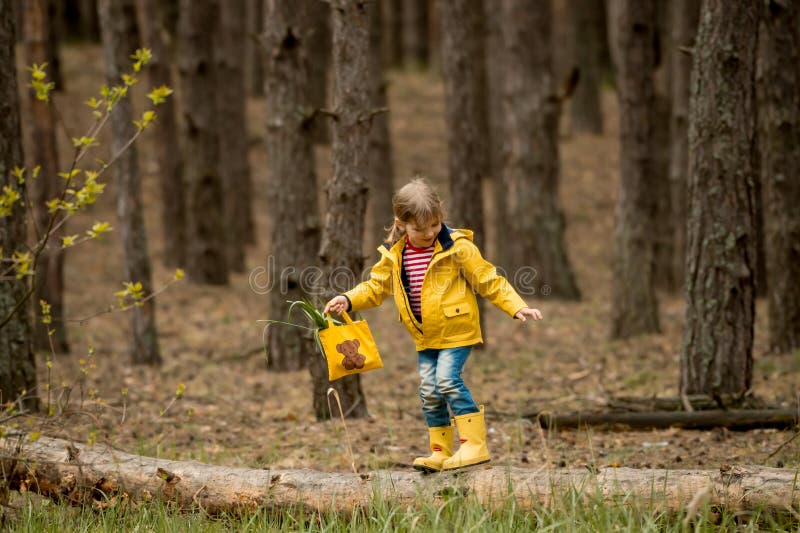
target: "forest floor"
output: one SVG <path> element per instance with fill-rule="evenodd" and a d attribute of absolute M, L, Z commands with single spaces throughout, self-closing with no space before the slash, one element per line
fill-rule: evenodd
<path fill-rule="evenodd" d="M 130 365 L 128 351 L 129 317 L 121 313 L 103 314 L 84 323 L 77 321 L 112 305 L 123 281 L 122 248 L 117 232 L 69 251 L 66 263 L 66 322 L 72 353 L 55 357 L 50 373 L 43 364 L 47 353 L 39 353 L 39 385 L 51 384 L 51 403 L 70 397 L 70 413 L 30 422 L 47 435 L 110 443 L 128 452 L 173 459 L 192 459 L 233 466 L 349 470 L 341 421 L 315 422 L 312 410 L 309 372 L 274 373 L 266 370 L 260 319 L 285 317 L 285 310 L 267 311 L 267 297 L 250 289 L 249 271 L 266 265 L 269 243 L 263 100 L 247 101 L 258 244 L 248 250 L 247 272 L 234 274 L 226 287 L 194 286 L 184 279 L 157 298 L 157 318 L 163 366 L 155 368 Z M 659 293 L 662 333 L 624 341 L 610 341 L 611 269 L 614 217 L 618 186 L 618 130 L 615 95 L 610 90 L 603 96 L 607 130 L 601 137 L 563 133 L 561 195 L 567 223 L 566 243 L 583 299 L 575 304 L 537 295 L 528 301 L 544 313 L 543 322 L 520 324 L 495 309 L 486 309 L 486 349 L 474 351 L 464 376 L 476 400 L 486 405 L 493 464 L 540 468 L 575 467 L 580 465 L 683 468 L 717 468 L 725 462 L 800 467 L 800 441 L 796 441 L 767 459 L 790 435 L 790 431 L 588 430 L 543 431 L 519 415 L 545 410 L 562 414 L 579 409 L 602 409 L 608 396 L 676 396 L 679 376 L 679 357 L 684 306 L 681 294 Z M 408 468 L 413 458 L 427 451 L 427 433 L 417 397 L 418 379 L 413 345 L 389 303 L 366 313 L 386 368 L 361 376 L 371 418 L 346 422 L 359 469 Z M 446 198 L 447 152 L 442 81 L 435 75 L 416 72 L 392 73 L 389 88 L 396 183 L 403 184 L 418 170 L 428 176 Z M 788 406 L 799 398 L 800 352 L 774 356 L 766 354 L 766 302 L 756 303 L 754 395 L 769 403 Z M 102 54 L 97 46 L 71 46 L 63 51 L 67 92 L 56 99 L 72 130 L 89 119 L 89 110 L 83 104 L 102 84 Z M 164 267 L 160 219 L 160 198 L 151 137 L 146 133 L 138 144 L 154 287 L 170 281 L 173 271 Z M 96 220 L 115 222 L 114 183 L 93 210 L 69 221 L 68 234 L 81 233 Z M 316 149 L 320 184 L 331 174 L 329 149 Z M 66 164 L 69 144 L 65 138 L 61 152 Z M 180 383 L 186 387 L 182 397 L 173 401 Z M 490 231 L 487 258 L 493 258 Z M 494 207 L 485 199 L 490 218 Z"/>

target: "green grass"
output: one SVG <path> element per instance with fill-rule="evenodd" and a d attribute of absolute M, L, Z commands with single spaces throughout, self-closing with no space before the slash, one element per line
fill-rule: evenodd
<path fill-rule="evenodd" d="M 703 508 L 685 525 L 683 513 L 664 513 L 647 504 L 628 501 L 604 502 L 599 495 L 592 496 L 573 491 L 560 497 L 553 505 L 522 508 L 511 499 L 494 510 L 489 510 L 470 497 L 456 495 L 445 498 L 443 502 L 419 501 L 413 506 L 400 506 L 385 500 L 375 498 L 366 509 L 355 509 L 349 512 L 315 512 L 301 507 L 279 510 L 262 509 L 254 512 L 211 517 L 199 510 L 194 512 L 179 512 L 165 504 L 153 503 L 132 508 L 123 513 L 117 506 L 101 511 L 86 508 L 80 509 L 39 499 L 18 498 L 15 512 L 6 518 L 5 529 L 13 532 L 110 531 L 187 531 L 210 532 L 239 531 L 245 532 L 268 531 L 335 532 L 485 531 L 498 532 L 536 531 L 727 531 L 794 531 L 800 526 L 796 517 L 771 515 L 759 512 L 741 515 L 717 509 Z"/>

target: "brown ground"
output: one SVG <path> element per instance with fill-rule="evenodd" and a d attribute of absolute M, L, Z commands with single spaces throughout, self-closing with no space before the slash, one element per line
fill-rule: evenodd
<path fill-rule="evenodd" d="M 712 468 L 730 462 L 800 466 L 800 439 L 768 461 L 768 457 L 791 433 L 768 430 L 746 432 L 712 431 L 630 431 L 572 430 L 543 432 L 517 415 L 545 409 L 559 412 L 602 407 L 605 395 L 674 396 L 677 388 L 683 304 L 681 297 L 660 294 L 663 333 L 622 342 L 609 342 L 610 270 L 618 162 L 614 96 L 609 91 L 604 102 L 610 125 L 604 137 L 573 135 L 562 139 L 562 197 L 568 223 L 567 243 L 584 299 L 581 303 L 563 303 L 548 297 L 532 297 L 529 304 L 543 310 L 545 321 L 523 325 L 492 309 L 487 312 L 488 349 L 474 353 L 465 376 L 475 398 L 487 406 L 490 446 L 496 463 L 540 467 L 620 464 L 633 467 Z M 131 367 L 127 359 L 128 316 L 118 313 L 103 315 L 84 324 L 68 322 L 73 354 L 56 357 L 50 377 L 40 356 L 40 384 L 52 383 L 52 401 L 70 391 L 70 406 L 77 414 L 58 416 L 39 429 L 51 435 L 110 442 L 127 451 L 175 459 L 197 459 L 217 464 L 346 470 L 349 466 L 341 422 L 316 423 L 312 415 L 308 372 L 277 374 L 265 370 L 259 319 L 268 318 L 267 298 L 250 290 L 247 274 L 235 274 L 227 288 L 193 286 L 184 281 L 159 297 L 157 314 L 164 365 L 160 368 Z M 385 369 L 362 376 L 371 419 L 346 422 L 359 468 L 402 468 L 427 448 L 427 434 L 419 407 L 414 347 L 388 304 L 367 314 L 385 363 Z M 441 185 L 447 176 L 442 84 L 436 76 L 416 73 L 393 74 L 390 89 L 396 173 L 401 182 L 419 170 Z M 70 320 L 88 316 L 110 305 L 122 282 L 120 237 L 113 235 L 70 252 L 66 267 L 67 315 Z M 799 396 L 800 352 L 779 356 L 765 356 L 766 322 L 764 302 L 757 303 L 754 392 L 763 399 L 787 405 Z M 81 104 L 101 84 L 102 60 L 97 47 L 71 47 L 65 53 L 65 70 L 69 93 L 58 100 L 71 125 L 89 113 Z M 268 254 L 265 161 L 261 142 L 264 122 L 262 101 L 250 101 L 251 162 L 256 188 L 255 200 L 259 245 L 248 251 L 248 269 L 264 265 Z M 161 265 L 160 203 L 149 137 L 140 142 L 149 240 L 156 287 L 171 279 L 172 272 Z M 112 185 L 94 211 L 71 220 L 68 232 L 81 233 L 95 220 L 115 220 Z M 320 178 L 330 175 L 327 150 L 318 151 Z M 187 386 L 183 398 L 170 404 L 180 383 Z M 85 361 L 89 376 L 81 380 L 81 359 Z M 94 356 L 86 358 L 89 344 L 94 345 Z"/>

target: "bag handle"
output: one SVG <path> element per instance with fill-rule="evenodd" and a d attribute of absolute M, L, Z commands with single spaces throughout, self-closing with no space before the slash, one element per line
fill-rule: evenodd
<path fill-rule="evenodd" d="M 346 324 L 353 324 L 353 320 L 351 319 L 349 315 L 346 311 L 343 311 L 339 314 L 343 317 Z M 326 319 L 329 324 L 329 326 L 334 326 L 330 312 L 326 314 Z"/>

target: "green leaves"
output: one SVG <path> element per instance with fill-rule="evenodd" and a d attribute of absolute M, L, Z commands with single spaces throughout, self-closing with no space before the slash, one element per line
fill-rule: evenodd
<path fill-rule="evenodd" d="M 153 103 L 154 105 L 158 105 L 164 103 L 167 97 L 173 93 L 172 89 L 164 85 L 153 89 L 147 96 Z"/>

